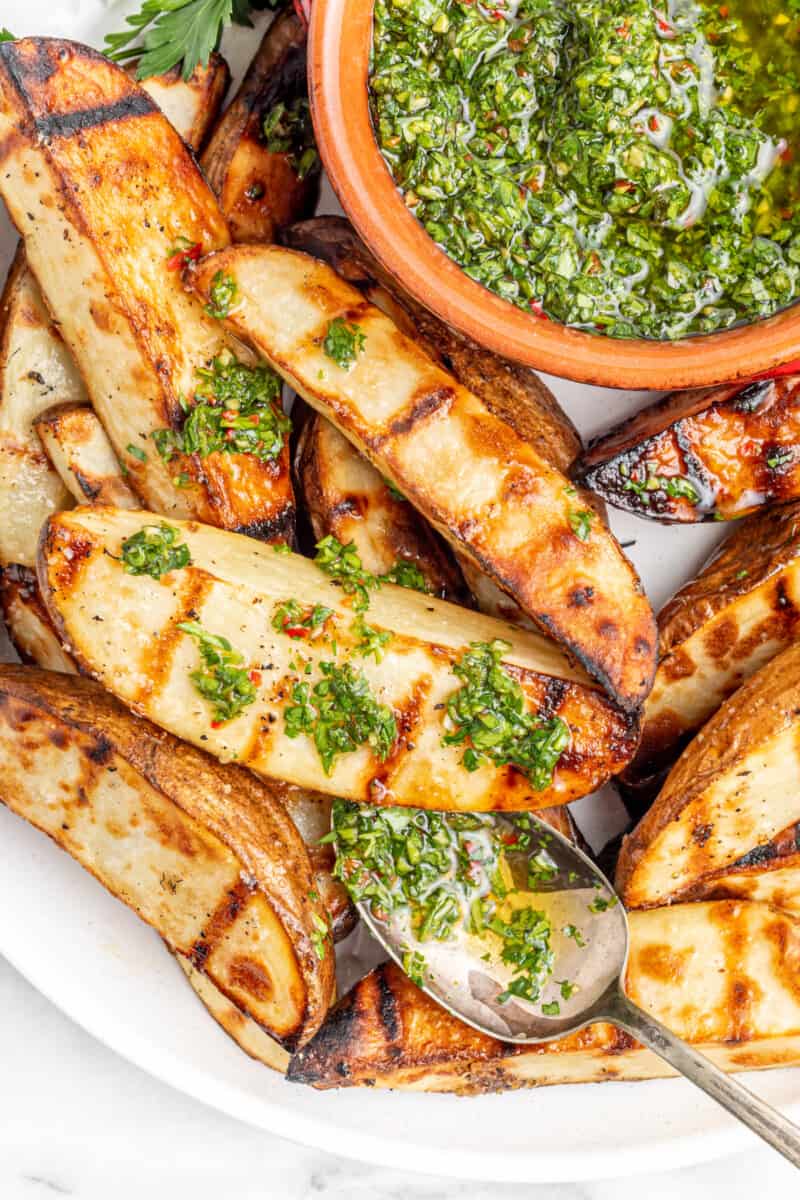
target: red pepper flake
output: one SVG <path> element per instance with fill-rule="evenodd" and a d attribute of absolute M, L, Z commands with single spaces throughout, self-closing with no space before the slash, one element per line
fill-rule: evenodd
<path fill-rule="evenodd" d="M 249 418 L 250 423 L 255 426 L 259 425 L 260 417 L 258 413 L 252 413 Z"/>
<path fill-rule="evenodd" d="M 225 410 L 222 414 L 222 419 L 230 421 L 237 419 L 239 414 L 236 410 Z"/>
<path fill-rule="evenodd" d="M 779 153 L 780 162 L 787 163 L 793 160 L 794 154 L 792 147 L 788 145 Z"/>
<path fill-rule="evenodd" d="M 293 7 L 298 18 L 307 30 L 309 26 L 311 17 L 311 0 L 293 0 Z"/>
<path fill-rule="evenodd" d="M 290 638 L 299 639 L 305 639 L 309 637 L 309 630 L 303 626 L 292 626 L 284 625 L 284 631 Z"/>
<path fill-rule="evenodd" d="M 657 26 L 659 31 L 669 36 L 674 36 L 675 31 L 669 23 L 662 18 L 657 18 Z"/>
<path fill-rule="evenodd" d="M 199 243 L 195 243 L 183 248 L 178 248 L 171 251 L 167 261 L 167 269 L 172 270 L 182 269 L 191 262 L 199 260 L 202 253 L 202 248 Z"/>
<path fill-rule="evenodd" d="M 255 669 L 253 669 L 248 672 L 248 677 L 250 681 L 256 686 L 260 686 L 262 679 L 262 675 L 260 671 Z"/>
<path fill-rule="evenodd" d="M 629 27 L 625 23 L 615 29 L 615 33 L 624 40 L 627 40 L 630 36 L 630 31 Z"/>
<path fill-rule="evenodd" d="M 723 19 L 727 19 L 729 17 L 730 13 L 729 7 L 726 5 L 721 5 L 718 10 L 720 15 Z"/>
<path fill-rule="evenodd" d="M 656 132 L 660 129 L 660 124 L 658 119 L 655 114 L 651 114 L 648 120 L 648 126 L 651 131 Z"/>
<path fill-rule="evenodd" d="M 220 728 L 224 723 L 223 721 L 219 720 L 211 720 L 211 728 L 216 729 Z"/>
<path fill-rule="evenodd" d="M 542 302 L 537 299 L 532 299 L 530 302 L 530 307 L 534 314 L 541 319 L 546 320 L 550 319 L 543 309 Z"/>
<path fill-rule="evenodd" d="M 490 14 L 494 20 L 499 21 L 504 19 L 505 15 L 502 11 L 498 9 L 493 9 Z"/>
<path fill-rule="evenodd" d="M 227 429 L 224 434 L 224 439 L 228 441 L 233 441 L 236 437 L 236 430 L 232 429 Z"/>
<path fill-rule="evenodd" d="M 628 193 L 635 189 L 635 185 L 631 180 L 619 179 L 614 182 L 614 191 Z"/>
<path fill-rule="evenodd" d="M 519 835 L 515 832 L 507 832 L 503 834 L 501 839 L 504 844 L 508 846 L 514 846 L 519 840 Z"/>

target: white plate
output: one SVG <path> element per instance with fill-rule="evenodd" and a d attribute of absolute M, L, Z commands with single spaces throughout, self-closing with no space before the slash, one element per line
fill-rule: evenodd
<path fill-rule="evenodd" d="M 0 951 L 44 994 L 96 1037 L 152 1074 L 215 1107 L 285 1137 L 375 1163 L 476 1179 L 520 1181 L 577 1180 L 681 1166 L 744 1148 L 751 1137 L 684 1081 L 581 1085 L 466 1099 L 352 1089 L 321 1094 L 287 1082 L 245 1057 L 206 1015 L 155 935 L 51 843 L 4 809 L 0 809 Z M 621 540 L 637 539 L 630 551 L 656 607 L 700 564 L 720 534 L 715 526 L 675 531 L 614 513 L 613 524 Z M 105 6 L 97 0 L 1 0 L 0 21 L 17 34 L 58 34 L 100 45 L 102 32 L 121 25 L 121 14 L 139 9 L 138 0 Z M 555 381 L 550 383 L 586 437 L 636 408 L 639 397 Z M 773 1103 L 800 1116 L 800 1073 L 783 1070 L 748 1077 L 752 1087 Z M 613 796 L 580 802 L 577 815 L 594 841 L 618 822 L 619 808 Z M 253 33 L 236 30 L 223 47 L 240 68 L 256 44 Z M 15 241 L 5 223 L 0 230 L 0 254 L 6 263 Z"/>

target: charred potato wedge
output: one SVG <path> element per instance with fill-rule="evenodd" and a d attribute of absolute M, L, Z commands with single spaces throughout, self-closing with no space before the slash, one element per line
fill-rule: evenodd
<path fill-rule="evenodd" d="M 79 401 L 85 397 L 82 381 L 42 300 L 41 294 L 26 266 L 24 252 L 20 249 L 10 271 L 0 303 L 0 513 L 0 561 L 4 566 L 13 563 L 34 567 L 40 527 L 51 513 L 71 505 L 69 493 L 49 461 L 33 429 L 33 421 L 56 400 Z"/>
<path fill-rule="evenodd" d="M 392 709 L 399 734 L 384 757 L 367 745 L 337 757 L 327 775 L 313 740 L 305 731 L 290 739 L 285 729 L 285 710 L 294 703 L 293 686 L 321 678 L 320 662 L 332 658 L 331 641 L 335 638 L 338 652 L 356 650 L 352 601 L 309 560 L 290 553 L 278 554 L 250 539 L 192 523 L 175 522 L 179 544 L 187 546 L 191 564 L 160 579 L 127 574 L 120 559 L 122 542 L 156 519 L 152 514 L 110 509 L 80 509 L 53 516 L 42 538 L 39 581 L 49 610 L 81 665 L 138 712 L 223 759 L 235 758 L 260 774 L 310 789 L 366 802 L 469 810 L 536 809 L 566 802 L 593 790 L 631 756 L 638 736 L 637 720 L 621 713 L 582 673 L 570 667 L 555 645 L 543 639 L 415 591 L 387 584 L 371 593 L 368 619 L 373 629 L 391 634 L 381 661 L 355 658 L 374 699 Z M 532 712 L 563 719 L 572 741 L 557 761 L 551 783 L 538 792 L 512 767 L 481 766 L 470 773 L 461 764 L 461 748 L 443 744 L 443 704 L 459 683 L 450 669 L 471 642 L 491 642 L 499 637 L 511 645 L 502 658 L 518 680 Z M 197 692 L 190 677 L 202 662 L 194 638 L 176 628 L 178 623 L 193 619 L 211 634 L 224 634 L 255 674 L 255 700 L 234 719 L 212 725 L 215 708 Z M 322 605 L 331 610 L 327 633 L 302 643 L 303 672 L 297 672 L 298 643 L 272 625 L 278 606 L 295 597 L 305 606 Z"/>
<path fill-rule="evenodd" d="M 344 544 L 354 542 L 365 569 L 379 575 L 389 572 L 401 558 L 410 561 L 420 569 L 432 594 L 457 602 L 465 597 L 464 585 L 454 564 L 432 530 L 409 503 L 392 491 L 377 471 L 331 423 L 312 411 L 303 427 L 295 457 L 295 476 L 316 540 L 332 535 Z"/>
<path fill-rule="evenodd" d="M 319 158 L 309 146 L 309 163 L 302 163 L 302 150 L 295 153 L 291 144 L 286 152 L 277 147 L 293 142 L 293 125 L 298 122 L 310 134 L 306 72 L 306 27 L 291 9 L 278 16 L 270 26 L 238 92 L 220 120 L 200 163 L 229 223 L 232 239 L 237 242 L 273 241 L 277 228 L 313 213 L 319 194 Z M 265 122 L 277 126 L 270 137 L 265 134 Z"/>
<path fill-rule="evenodd" d="M 138 508 L 138 501 L 126 482 L 105 431 L 93 410 L 85 404 L 63 404 L 48 409 L 35 419 L 34 428 L 50 461 L 57 471 L 62 481 L 78 503 L 98 503 L 124 508 Z"/>
<path fill-rule="evenodd" d="M 323 216 L 296 224 L 282 231 L 280 240 L 283 244 L 327 262 L 339 276 L 356 287 L 370 301 L 392 318 L 401 330 L 417 342 L 425 352 L 484 402 L 493 414 L 512 426 L 544 459 L 565 473 L 583 448 L 579 434 L 550 391 L 536 374 L 493 353 L 450 328 L 422 306 L 380 265 L 344 217 Z"/>
<path fill-rule="evenodd" d="M 0 610 L 10 640 L 23 663 L 33 664 L 54 672 L 77 673 L 77 668 L 71 656 L 63 649 L 60 639 L 40 598 L 35 573 L 27 568 L 16 564 L 12 564 L 0 570 Z"/>
<path fill-rule="evenodd" d="M 160 430 L 181 430 L 186 417 L 183 398 L 194 396 L 199 372 L 226 348 L 251 361 L 183 287 L 174 248 L 186 245 L 202 253 L 228 245 L 229 234 L 215 199 L 186 146 L 149 96 L 123 71 L 86 47 L 47 38 L 9 42 L 0 47 L 0 137 L 3 141 L 0 192 L 24 240 L 28 262 L 84 378 L 88 394 L 135 491 L 157 512 L 197 517 L 263 537 L 291 537 L 293 511 L 287 446 L 277 461 L 263 461 L 255 455 L 220 452 L 182 455 L 164 462 L 152 438 Z"/>
<path fill-rule="evenodd" d="M 296 252 L 273 246 L 239 246 L 207 257 L 190 274 L 200 298 L 207 299 L 219 271 L 237 286 L 237 302 L 225 324 L 252 344 L 312 406 L 329 419 L 370 458 L 374 465 L 451 543 L 513 597 L 535 622 L 563 645 L 626 711 L 637 711 L 650 688 L 655 664 L 655 627 L 652 612 L 635 573 L 608 529 L 581 502 L 564 478 L 509 426 L 493 415 L 484 403 L 428 358 L 394 323 L 323 263 Z M 333 320 L 357 324 L 365 342 L 348 370 L 325 354 L 324 343 Z"/>
<path fill-rule="evenodd" d="M 189 958 L 176 954 L 176 960 L 191 986 L 209 1013 L 240 1048 L 252 1058 L 277 1071 L 285 1073 L 290 1060 L 290 1055 L 287 1050 L 267 1034 L 264 1029 L 232 1002 L 211 980 L 208 975 L 198 971 Z"/>
<path fill-rule="evenodd" d="M 800 820 L 800 791 L 796 786 L 800 708 L 800 643 L 794 644 L 745 682 L 723 705 L 696 736 L 670 772 L 654 804 L 622 846 L 616 873 L 617 890 L 630 909 L 659 905 L 693 893 L 709 879 L 734 866 L 751 851 L 768 843 Z"/>
<path fill-rule="evenodd" d="M 800 497 L 800 375 L 696 391 L 674 393 L 646 409 L 593 443 L 575 466 L 573 477 L 612 505 L 658 521 L 690 523 L 742 517 L 762 506 L 783 503 Z"/>
<path fill-rule="evenodd" d="M 176 130 L 196 154 L 200 153 L 217 122 L 230 82 L 230 70 L 224 58 L 214 51 L 210 56 L 207 64 L 198 63 L 188 80 L 184 80 L 180 65 L 163 74 L 149 77 L 141 82 L 141 86 L 152 98 Z"/>
<path fill-rule="evenodd" d="M 92 681 L 5 664 L 0 669 L 0 798 L 13 811 L 50 836 L 165 939 L 172 950 L 185 954 L 223 993 L 287 1049 L 299 1046 L 313 1034 L 325 1015 L 334 987 L 333 953 L 329 933 L 320 942 L 317 921 L 327 930 L 324 908 L 311 897 L 313 878 L 305 847 L 279 801 L 247 771 L 221 764 L 134 716 Z"/>
<path fill-rule="evenodd" d="M 766 845 L 759 845 L 728 868 L 722 868 L 715 874 L 704 879 L 691 894 L 690 899 L 739 898 L 762 901 L 800 916 L 800 823 L 791 826 Z"/>
<path fill-rule="evenodd" d="M 706 566 L 669 601 L 659 615 L 659 661 L 653 689 L 645 705 L 641 744 L 634 760 L 622 775 L 624 787 L 653 796 L 667 771 L 692 736 L 745 679 L 797 640 L 800 629 L 800 503 L 745 517 Z"/>
<path fill-rule="evenodd" d="M 320 1088 L 364 1085 L 466 1095 L 551 1084 L 644 1079 L 671 1074 L 670 1067 L 623 1032 L 608 1024 L 595 1024 L 568 1037 L 532 1046 L 517 1046 L 492 1039 L 464 1025 L 423 993 L 391 962 L 366 975 L 332 1011 L 316 1037 L 292 1058 L 288 1078 Z M 800 960 L 800 920 L 761 904 L 739 900 L 677 906 L 629 915 L 631 943 L 626 989 L 633 1000 L 725 1070 L 738 1071 L 800 1064 L 800 995 L 796 986 Z"/>

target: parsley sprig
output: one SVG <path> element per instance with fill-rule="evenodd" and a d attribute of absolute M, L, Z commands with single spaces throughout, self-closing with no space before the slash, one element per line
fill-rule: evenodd
<path fill-rule="evenodd" d="M 189 79 L 197 64 L 206 65 L 212 52 L 218 47 L 223 30 L 232 23 L 247 26 L 252 24 L 249 13 L 254 9 L 280 6 L 281 0 L 254 1 L 248 0 L 143 0 L 140 11 L 126 18 L 127 30 L 107 35 L 104 49 L 108 56 L 117 61 L 124 61 L 141 55 L 136 78 L 143 79 L 166 72 L 182 61 L 184 79 Z"/>

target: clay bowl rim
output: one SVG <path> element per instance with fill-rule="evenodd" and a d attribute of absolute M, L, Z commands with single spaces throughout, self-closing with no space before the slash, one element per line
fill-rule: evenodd
<path fill-rule="evenodd" d="M 726 331 L 672 342 L 612 338 L 576 330 L 523 311 L 474 282 L 439 248 L 404 204 L 377 146 L 370 117 L 367 88 L 374 0 L 314 0 L 309 37 L 309 89 L 313 120 L 322 161 L 344 211 L 377 259 L 413 296 L 443 320 L 491 350 L 530 367 L 582 383 L 620 388 L 669 390 L 707 386 L 765 374 L 800 357 L 800 301 L 769 318 Z"/>

